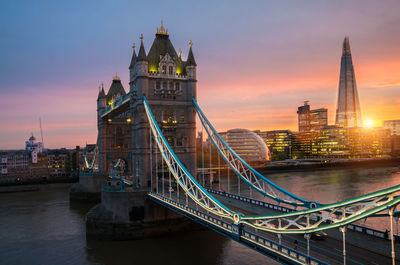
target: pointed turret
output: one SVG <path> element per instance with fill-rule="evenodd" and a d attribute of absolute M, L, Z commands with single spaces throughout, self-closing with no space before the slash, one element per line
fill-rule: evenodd
<path fill-rule="evenodd" d="M 192 49 L 192 41 L 190 41 L 189 44 L 189 51 L 188 55 L 187 60 L 185 63 L 186 72 L 188 80 L 196 80 L 196 67 L 197 65 L 195 60 L 194 57 Z"/>
<path fill-rule="evenodd" d="M 340 71 L 339 89 L 338 98 L 337 108 L 336 113 L 336 124 L 340 126 L 347 127 L 358 127 L 362 126 L 361 112 L 360 107 L 359 99 L 356 82 L 355 73 L 353 65 L 349 41 L 349 38 L 346 36 L 343 42 Z"/>
<path fill-rule="evenodd" d="M 113 80 L 108 92 L 106 96 L 106 101 L 109 102 L 113 99 L 115 99 L 126 94 L 125 90 L 118 75 L 116 74 L 113 78 Z"/>
<path fill-rule="evenodd" d="M 176 66 L 176 72 L 181 73 L 184 71 L 182 63 L 182 60 L 181 60 L 169 38 L 168 31 L 165 27 L 164 29 L 163 21 L 161 21 L 161 27 L 157 29 L 153 43 L 149 50 L 148 56 L 149 70 L 153 72 L 159 72 L 163 69 L 160 69 L 160 63 L 163 58 L 167 54 L 171 57 L 174 62 Z"/>
<path fill-rule="evenodd" d="M 139 50 L 138 57 L 137 55 L 136 61 L 147 61 L 147 58 L 143 43 L 143 33 L 140 38 L 141 40 L 141 44 Z"/>
<path fill-rule="evenodd" d="M 192 41 L 190 41 L 189 44 L 189 52 L 188 57 L 186 62 L 186 66 L 197 66 L 197 64 L 196 64 L 192 49 Z"/>
<path fill-rule="evenodd" d="M 104 89 L 104 87 L 103 82 L 99 87 L 99 91 L 97 101 L 98 112 L 99 111 L 101 112 L 106 106 L 106 95 Z"/>
<path fill-rule="evenodd" d="M 103 84 L 100 86 L 99 87 L 98 99 L 96 100 L 100 101 L 98 100 L 102 99 L 106 97 L 104 90 L 104 87 Z"/>
<path fill-rule="evenodd" d="M 137 56 L 136 55 L 136 44 L 134 44 L 133 47 L 133 52 L 131 62 L 129 68 L 129 69 L 133 69 L 135 65 Z"/>

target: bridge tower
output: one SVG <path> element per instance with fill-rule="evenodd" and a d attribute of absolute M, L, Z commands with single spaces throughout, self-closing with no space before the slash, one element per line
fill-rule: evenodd
<path fill-rule="evenodd" d="M 182 61 L 181 50 L 177 53 L 169 38 L 168 30 L 161 24 L 156 33 L 155 38 L 147 55 L 145 50 L 142 35 L 138 55 L 133 54 L 130 66 L 130 92 L 132 96 L 130 104 L 130 113 L 132 114 L 131 137 L 132 170 L 135 178 L 142 189 L 148 190 L 151 182 L 149 177 L 153 175 L 153 184 L 155 184 L 155 165 L 158 164 L 158 172 L 162 172 L 160 155 L 158 153 L 158 163 L 155 163 L 155 144 L 153 141 L 152 169 L 150 165 L 149 123 L 147 119 L 143 104 L 142 96 L 145 95 L 159 126 L 168 142 L 181 161 L 192 174 L 196 176 L 196 165 L 195 138 L 196 128 L 195 111 L 192 105 L 192 98 L 196 96 L 197 81 L 196 76 L 196 64 L 192 49 L 192 45 L 190 41 L 187 61 Z"/>
<path fill-rule="evenodd" d="M 103 84 L 100 89 L 97 101 L 98 140 L 97 141 L 99 152 L 99 172 L 106 174 L 109 172 L 110 163 L 118 159 L 122 159 L 127 163 L 128 171 L 132 168 L 131 164 L 130 143 L 131 120 L 129 111 L 115 112 L 115 115 L 111 115 L 105 118 L 101 116 L 107 106 L 111 106 L 121 98 L 121 97 L 126 95 L 125 90 L 117 73 L 113 78 L 112 83 L 106 95 Z"/>

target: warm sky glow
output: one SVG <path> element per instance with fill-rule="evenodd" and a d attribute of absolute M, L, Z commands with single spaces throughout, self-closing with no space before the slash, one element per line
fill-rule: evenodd
<path fill-rule="evenodd" d="M 183 57 L 187 56 L 189 39 L 193 41 L 193 50 L 198 66 L 198 101 L 208 117 L 219 131 L 236 128 L 269 130 L 274 129 L 288 129 L 297 130 L 296 108 L 308 99 L 312 108 L 328 107 L 329 123 L 333 123 L 337 96 L 341 47 L 344 36 L 349 35 L 360 98 L 362 115 L 372 121 L 374 126 L 380 126 L 383 120 L 400 119 L 400 2 L 395 0 L 382 2 L 361 0 L 357 1 L 194 1 L 153 3 L 128 1 L 0 1 L 0 91 L 1 105 L 0 149 L 22 148 L 31 131 L 39 138 L 39 117 L 42 117 L 46 148 L 71 147 L 95 142 L 97 137 L 96 118 L 96 101 L 99 83 L 104 82 L 107 90 L 116 71 L 120 77 L 127 91 L 129 74 L 128 69 L 134 41 L 138 44 L 140 33 L 144 34 L 147 53 L 162 18 L 176 49 L 181 48 Z"/>

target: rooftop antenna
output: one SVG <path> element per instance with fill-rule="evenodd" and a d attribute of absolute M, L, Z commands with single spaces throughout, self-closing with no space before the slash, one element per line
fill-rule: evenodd
<path fill-rule="evenodd" d="M 41 117 L 39 117 L 40 129 L 41 135 L 41 139 L 43 147 L 44 147 L 44 143 L 43 138 L 42 128 Z"/>

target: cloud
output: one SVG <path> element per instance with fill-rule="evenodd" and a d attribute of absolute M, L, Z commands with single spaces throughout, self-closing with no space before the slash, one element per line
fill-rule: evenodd
<path fill-rule="evenodd" d="M 387 83 L 381 83 L 375 84 L 374 88 L 375 87 L 387 87 L 400 86 L 400 82 L 391 82 Z"/>

